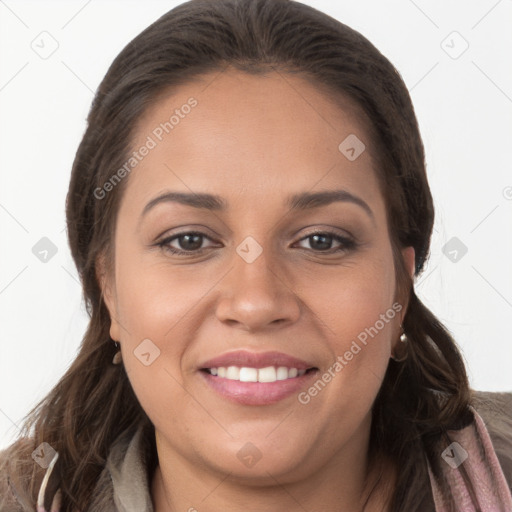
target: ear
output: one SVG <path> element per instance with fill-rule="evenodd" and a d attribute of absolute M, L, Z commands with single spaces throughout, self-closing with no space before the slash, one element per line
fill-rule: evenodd
<path fill-rule="evenodd" d="M 401 251 L 404 265 L 409 275 L 412 280 L 414 278 L 415 266 L 415 249 L 411 246 L 403 248 Z M 402 317 L 402 322 L 407 310 L 407 305 L 403 310 Z M 409 297 L 407 296 L 406 302 L 408 303 Z"/>
<path fill-rule="evenodd" d="M 415 267 L 415 252 L 414 247 L 410 246 L 403 249 L 402 250 L 402 255 L 405 265 L 405 266 L 407 270 L 412 279 L 414 277 Z"/>
<path fill-rule="evenodd" d="M 410 246 L 402 249 L 401 253 L 403 260 L 404 266 L 410 277 L 413 279 L 415 270 L 415 252 L 414 247 Z M 402 344 L 399 341 L 400 332 L 398 324 L 396 326 L 396 331 L 393 335 L 392 347 L 391 348 L 393 354 L 398 346 Z M 409 293 L 407 293 L 407 297 L 402 298 L 403 302 L 405 306 L 401 311 L 401 317 L 399 321 L 401 325 L 406 314 L 408 308 L 409 298 Z"/>
<path fill-rule="evenodd" d="M 105 254 L 103 253 L 97 257 L 95 267 L 96 277 L 101 290 L 102 299 L 105 303 L 111 319 L 110 336 L 114 341 L 120 341 L 120 326 L 116 319 L 117 315 L 117 305 L 114 281 L 114 277 L 108 267 Z"/>

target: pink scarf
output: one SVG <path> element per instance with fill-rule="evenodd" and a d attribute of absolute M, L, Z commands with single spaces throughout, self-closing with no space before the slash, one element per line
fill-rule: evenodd
<path fill-rule="evenodd" d="M 474 415 L 475 421 L 463 429 L 448 431 L 448 436 L 452 442 L 439 454 L 444 460 L 442 467 L 443 478 L 449 488 L 451 496 L 444 496 L 439 484 L 436 480 L 429 464 L 428 468 L 435 505 L 436 512 L 512 512 L 512 498 L 511 493 L 493 447 L 491 439 L 484 422 L 475 409 L 471 408 Z M 474 488 L 477 505 L 475 505 L 461 475 L 461 468 L 464 468 Z"/>

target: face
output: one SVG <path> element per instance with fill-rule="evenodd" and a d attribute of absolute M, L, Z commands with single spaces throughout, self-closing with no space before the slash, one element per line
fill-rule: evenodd
<path fill-rule="evenodd" d="M 264 481 L 269 472 L 283 483 L 336 463 L 336 457 L 360 448 L 368 439 L 372 405 L 383 379 L 406 307 L 396 296 L 396 278 L 383 196 L 379 188 L 371 144 L 363 123 L 351 109 L 337 106 L 317 88 L 299 77 L 272 73 L 258 77 L 230 70 L 205 76 L 160 98 L 141 119 L 133 149 L 138 153 L 128 176 L 116 223 L 114 269 L 102 283 L 112 320 L 111 337 L 121 343 L 123 362 L 136 395 L 155 427 L 159 446 L 175 459 L 185 461 L 198 468 Z M 412 270 L 414 253 L 410 248 L 402 253 Z"/>

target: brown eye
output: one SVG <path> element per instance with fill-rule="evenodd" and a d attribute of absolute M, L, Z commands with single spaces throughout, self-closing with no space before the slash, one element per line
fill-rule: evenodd
<path fill-rule="evenodd" d="M 202 247 L 204 240 L 209 238 L 206 234 L 199 232 L 184 232 L 166 238 L 157 244 L 158 246 L 174 254 L 201 254 L 207 247 Z"/>
<path fill-rule="evenodd" d="M 302 242 L 308 239 L 310 247 L 314 252 L 329 252 L 329 253 L 345 251 L 355 248 L 356 244 L 353 240 L 332 232 L 317 232 L 308 235 L 299 241 Z M 336 247 L 332 247 L 334 241 L 337 245 Z"/>

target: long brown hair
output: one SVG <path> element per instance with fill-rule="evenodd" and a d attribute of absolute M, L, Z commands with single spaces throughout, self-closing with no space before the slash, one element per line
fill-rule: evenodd
<path fill-rule="evenodd" d="M 411 454 L 425 451 L 434 471 L 438 471 L 439 457 L 434 455 L 433 444 L 446 429 L 459 428 L 469 422 L 470 389 L 462 357 L 450 333 L 416 296 L 413 284 L 404 267 L 400 249 L 411 245 L 416 251 L 415 274 L 420 275 L 428 255 L 434 218 L 433 203 L 425 171 L 424 150 L 411 100 L 403 80 L 390 62 L 360 33 L 312 8 L 290 0 L 192 0 L 168 12 L 131 41 L 115 59 L 98 89 L 88 116 L 88 125 L 74 160 L 66 207 L 69 244 L 81 279 L 90 322 L 75 360 L 50 393 L 27 414 L 20 437 L 25 436 L 11 451 L 9 478 L 23 504 L 34 507 L 36 499 L 35 466 L 29 453 L 44 440 L 60 454 L 48 487 L 48 493 L 61 487 L 64 510 L 87 510 L 93 489 L 115 438 L 125 430 L 143 425 L 151 448 L 155 454 L 152 425 L 135 396 L 123 366 L 113 366 L 114 344 L 109 335 L 110 320 L 97 279 L 97 260 L 102 254 L 111 255 L 116 216 L 127 177 L 100 200 L 95 194 L 126 161 L 137 120 L 161 94 L 206 72 L 219 71 L 228 66 L 252 74 L 274 71 L 299 74 L 328 91 L 333 99 L 347 99 L 369 119 L 378 162 L 378 175 L 385 200 L 397 275 L 397 288 L 409 301 L 403 325 L 409 339 L 407 360 L 400 362 L 391 361 L 373 408 L 371 454 L 384 453 L 400 468 L 392 503 L 393 510 L 412 510 L 411 496 L 428 486 L 425 470 L 418 466 Z"/>

